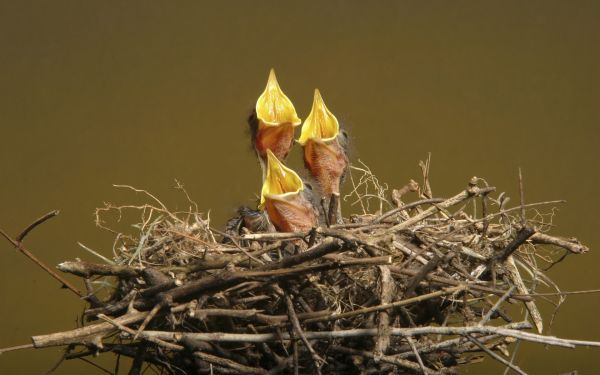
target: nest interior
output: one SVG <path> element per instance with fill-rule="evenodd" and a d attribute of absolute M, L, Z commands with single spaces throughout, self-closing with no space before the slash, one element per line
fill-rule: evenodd
<path fill-rule="evenodd" d="M 33 337 L 35 348 L 66 345 L 65 359 L 81 358 L 103 352 L 134 358 L 129 374 L 138 374 L 148 365 L 160 373 L 183 374 L 233 373 L 238 374 L 347 373 L 351 374 L 456 373 L 462 364 L 475 363 L 487 355 L 518 372 L 523 371 L 509 360 L 509 345 L 517 340 L 572 347 L 577 342 L 542 336 L 545 322 L 537 307 L 541 297 L 535 294 L 540 288 L 555 289 L 556 295 L 544 298 L 558 307 L 565 297 L 543 270 L 561 261 L 567 254 L 582 254 L 588 249 L 576 240 L 548 234 L 554 211 L 549 209 L 560 202 L 542 202 L 509 206 L 507 197 L 481 179 L 473 178 L 464 189 L 448 199 L 433 196 L 425 167 L 421 185 L 413 181 L 389 194 L 366 166 L 352 167 L 352 192 L 343 198 L 361 212 L 345 218 L 344 223 L 300 233 L 251 233 L 232 224 L 227 231 L 218 231 L 190 199 L 189 209 L 175 213 L 146 191 L 126 187 L 144 195 L 149 203 L 137 206 L 107 205 L 97 211 L 97 224 L 115 234 L 113 256 L 94 262 L 77 260 L 60 263 L 58 269 L 83 278 L 87 306 L 78 329 Z M 141 218 L 130 233 L 112 229 L 106 219 L 121 217 L 124 211 L 138 212 Z"/>

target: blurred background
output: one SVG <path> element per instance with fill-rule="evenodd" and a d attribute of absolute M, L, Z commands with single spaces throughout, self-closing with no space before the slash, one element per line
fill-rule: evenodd
<path fill-rule="evenodd" d="M 33 231 L 25 244 L 50 266 L 75 257 L 96 261 L 77 245 L 77 240 L 110 257 L 113 237 L 94 226 L 93 211 L 105 202 L 126 203 L 138 198 L 131 192 L 114 188 L 111 184 L 127 184 L 149 190 L 172 208 L 185 208 L 185 199 L 174 187 L 177 178 L 204 212 L 210 210 L 214 226 L 221 226 L 239 204 L 254 205 L 260 188 L 260 169 L 250 146 L 245 119 L 265 85 L 269 69 L 275 67 L 281 86 L 294 103 L 302 120 L 309 114 L 313 89 L 318 86 L 329 108 L 348 127 L 353 145 L 352 160 L 363 160 L 391 190 L 421 176 L 417 163 L 432 153 L 431 179 L 434 196 L 451 196 L 464 188 L 471 176 L 482 177 L 517 201 L 518 167 L 523 169 L 527 202 L 566 198 L 554 220 L 554 234 L 576 236 L 592 248 L 590 254 L 569 257 L 548 274 L 565 290 L 600 288 L 598 215 L 600 90 L 600 4 L 596 1 L 408 2 L 310 1 L 281 3 L 276 1 L 165 2 L 0 1 L 0 227 L 13 235 L 50 209 L 61 209 L 61 215 Z M 5 242 L 0 242 L 0 347 L 29 343 L 29 336 L 73 328 L 84 305 Z M 568 350 L 522 344 L 516 363 L 530 373 L 560 374 L 577 369 L 586 374 L 597 372 L 598 349 Z M 600 295 L 571 296 L 561 308 L 549 333 L 570 338 L 600 340 L 598 317 Z M 14 351 L 0 356 L 0 374 L 42 374 L 60 357 L 60 349 Z M 74 360 L 60 366 L 58 374 L 103 373 L 85 362 Z M 504 369 L 490 358 L 464 373 L 502 373 Z M 96 361 L 110 368 L 115 358 L 104 353 Z M 302 162 L 297 148 L 290 163 L 298 169 Z M 552 305 L 542 305 L 545 318 L 549 321 Z"/>

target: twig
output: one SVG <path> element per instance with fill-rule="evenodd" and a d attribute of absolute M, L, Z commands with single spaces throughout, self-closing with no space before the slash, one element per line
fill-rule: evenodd
<path fill-rule="evenodd" d="M 22 242 L 29 232 L 39 225 L 52 218 L 58 215 L 60 211 L 58 210 L 53 210 L 48 213 L 37 219 L 25 228 L 15 239 L 15 241 L 19 243 Z"/>
<path fill-rule="evenodd" d="M 425 365 L 416 347 L 413 338 L 410 336 L 408 336 L 405 338 L 412 350 L 415 355 L 416 358 L 418 363 L 421 370 L 424 375 L 428 375 L 428 370 Z"/>
<path fill-rule="evenodd" d="M 497 301 L 482 318 L 478 323 L 479 326 L 482 326 L 486 324 L 491 318 L 495 311 L 497 311 L 501 305 L 506 299 L 510 298 L 515 288 L 515 286 L 511 286 L 511 287 L 504 295 L 500 297 Z"/>
<path fill-rule="evenodd" d="M 575 240 L 567 240 L 557 237 L 545 234 L 546 233 L 537 232 L 531 237 L 532 243 L 537 244 L 547 244 L 557 246 L 565 249 L 573 253 L 577 254 L 581 254 L 585 253 L 589 251 L 588 247 L 583 245 Z"/>
<path fill-rule="evenodd" d="M 351 311 L 345 313 L 335 314 L 328 316 L 321 317 L 304 320 L 303 323 L 310 323 L 314 322 L 336 320 L 379 311 L 387 310 L 420 302 L 433 298 L 451 294 L 467 289 L 469 287 L 465 285 L 460 285 L 455 287 L 444 289 L 427 294 L 395 302 L 369 307 L 359 309 Z"/>
<path fill-rule="evenodd" d="M 490 264 L 503 263 L 511 255 L 537 231 L 533 228 L 528 226 L 523 226 L 525 227 L 520 228 L 515 237 L 503 250 L 493 256 L 490 260 Z"/>
<path fill-rule="evenodd" d="M 391 356 L 383 356 L 378 358 L 382 362 L 389 363 L 418 372 L 421 371 L 421 367 L 417 364 L 411 361 Z M 343 353 L 354 355 L 359 355 L 364 357 L 371 358 L 375 359 L 373 353 L 366 351 L 359 350 L 338 345 L 332 345 L 328 348 L 331 350 Z M 439 373 L 432 370 L 428 372 L 431 375 Z"/>
<path fill-rule="evenodd" d="M 376 224 L 380 223 L 384 220 L 400 212 L 407 210 L 426 204 L 432 204 L 444 202 L 447 199 L 443 198 L 433 198 L 429 199 L 423 199 L 403 205 L 403 206 L 390 210 L 383 214 L 372 220 L 369 224 Z"/>
<path fill-rule="evenodd" d="M 514 261 L 513 256 L 509 256 L 505 263 L 505 267 L 508 272 L 510 278 L 515 285 L 517 291 L 521 294 L 526 294 L 529 292 L 524 282 L 523 281 Z M 531 300 L 525 302 L 525 306 L 529 312 L 539 334 L 543 332 L 543 323 L 541 315 L 536 305 L 535 301 Z"/>
<path fill-rule="evenodd" d="M 285 295 L 285 299 L 290 321 L 294 330 L 296 335 L 300 338 L 311 355 L 313 362 L 314 368 L 317 374 L 321 373 L 320 369 L 322 365 L 325 361 L 317 354 L 312 346 L 304 334 L 297 316 L 294 309 L 293 303 L 289 295 Z"/>
<path fill-rule="evenodd" d="M 51 276 L 57 280 L 65 287 L 74 293 L 81 298 L 85 295 L 69 282 L 58 274 L 35 256 L 29 250 L 25 248 L 21 242 L 14 240 L 7 234 L 2 230 L 0 228 L 0 234 L 24 255 L 44 270 Z M 30 230 L 36 226 L 30 227 L 32 228 L 28 230 Z"/>
<path fill-rule="evenodd" d="M 466 333 L 465 337 L 474 344 L 489 355 L 491 357 L 503 364 L 507 366 L 516 372 L 521 375 L 528 375 L 517 366 L 495 353 L 470 335 Z"/>
<path fill-rule="evenodd" d="M 569 348 L 574 348 L 578 346 L 595 347 L 600 347 L 600 342 L 596 341 L 565 339 L 537 334 L 499 327 L 489 326 L 445 327 L 426 326 L 411 328 L 390 328 L 390 335 L 402 337 L 424 335 L 456 335 L 477 334 L 491 335 L 496 334 L 536 343 Z M 284 340 L 290 340 L 290 335 L 284 332 L 279 336 L 274 333 L 244 334 L 219 332 L 203 333 L 152 331 L 143 331 L 141 336 L 153 337 L 168 341 L 178 342 L 185 338 L 195 340 L 214 342 L 260 342 Z M 303 331 L 307 339 L 334 339 L 356 337 L 371 337 L 377 334 L 377 328 L 354 329 L 330 331 Z"/>
<path fill-rule="evenodd" d="M 30 349 L 34 348 L 34 345 L 32 344 L 23 344 L 25 345 L 20 345 L 3 348 L 0 348 L 0 355 L 1 355 L 7 352 L 20 350 L 25 349 Z"/>
<path fill-rule="evenodd" d="M 388 348 L 390 341 L 390 337 L 388 333 L 390 322 L 389 314 L 387 310 L 381 310 L 378 314 L 378 333 L 375 339 L 375 344 L 373 352 L 376 361 L 379 357 L 383 356 Z M 391 304 L 395 291 L 395 284 L 388 266 L 380 266 L 378 267 L 380 278 L 380 299 L 381 305 Z"/>
<path fill-rule="evenodd" d="M 469 198 L 494 191 L 495 191 L 495 187 L 489 187 L 481 188 L 474 186 L 450 198 L 422 212 L 399 224 L 393 226 L 386 231 L 390 233 L 397 232 L 406 229 L 436 213 L 441 209 L 446 209 L 460 203 Z"/>

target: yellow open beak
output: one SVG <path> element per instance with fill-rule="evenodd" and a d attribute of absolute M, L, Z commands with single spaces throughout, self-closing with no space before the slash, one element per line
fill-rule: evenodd
<path fill-rule="evenodd" d="M 297 114 L 293 104 L 289 98 L 282 91 L 277 81 L 274 70 L 271 69 L 267 84 L 265 89 L 258 99 L 255 107 L 256 111 L 257 117 L 263 124 L 270 126 L 277 126 L 285 123 L 289 123 L 295 126 L 300 125 L 301 121 Z"/>
<path fill-rule="evenodd" d="M 326 142 L 335 139 L 339 133 L 339 124 L 337 119 L 327 108 L 322 98 L 318 89 L 315 89 L 313 103 L 311 111 L 309 115 L 306 119 L 302 127 L 301 135 L 298 141 L 302 146 L 309 140 L 314 140 Z"/>
<path fill-rule="evenodd" d="M 291 169 L 282 164 L 272 152 L 269 148 L 267 151 L 267 172 L 265 180 L 262 187 L 259 209 L 264 209 L 266 198 L 273 199 L 286 200 L 298 194 L 304 188 L 303 183 L 299 176 Z"/>

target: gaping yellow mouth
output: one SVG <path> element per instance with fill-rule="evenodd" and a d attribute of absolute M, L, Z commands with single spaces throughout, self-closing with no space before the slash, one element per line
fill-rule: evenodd
<path fill-rule="evenodd" d="M 303 183 L 299 176 L 291 169 L 282 164 L 272 152 L 269 148 L 267 151 L 267 172 L 266 177 L 263 183 L 261 194 L 261 201 L 258 209 L 264 209 L 266 198 L 285 200 L 299 193 L 304 188 Z"/>
<path fill-rule="evenodd" d="M 264 125 L 271 126 L 276 126 L 286 123 L 290 123 L 295 126 L 300 125 L 301 121 L 297 114 L 293 104 L 289 98 L 282 91 L 277 81 L 274 70 L 271 69 L 267 84 L 265 89 L 258 99 L 255 107 L 256 111 L 257 117 Z"/>
<path fill-rule="evenodd" d="M 322 98 L 318 89 L 315 89 L 313 104 L 309 115 L 304 122 L 302 129 L 300 138 L 297 142 L 304 146 L 308 140 L 327 141 L 335 139 L 339 133 L 339 124 L 337 119 L 327 108 Z"/>

